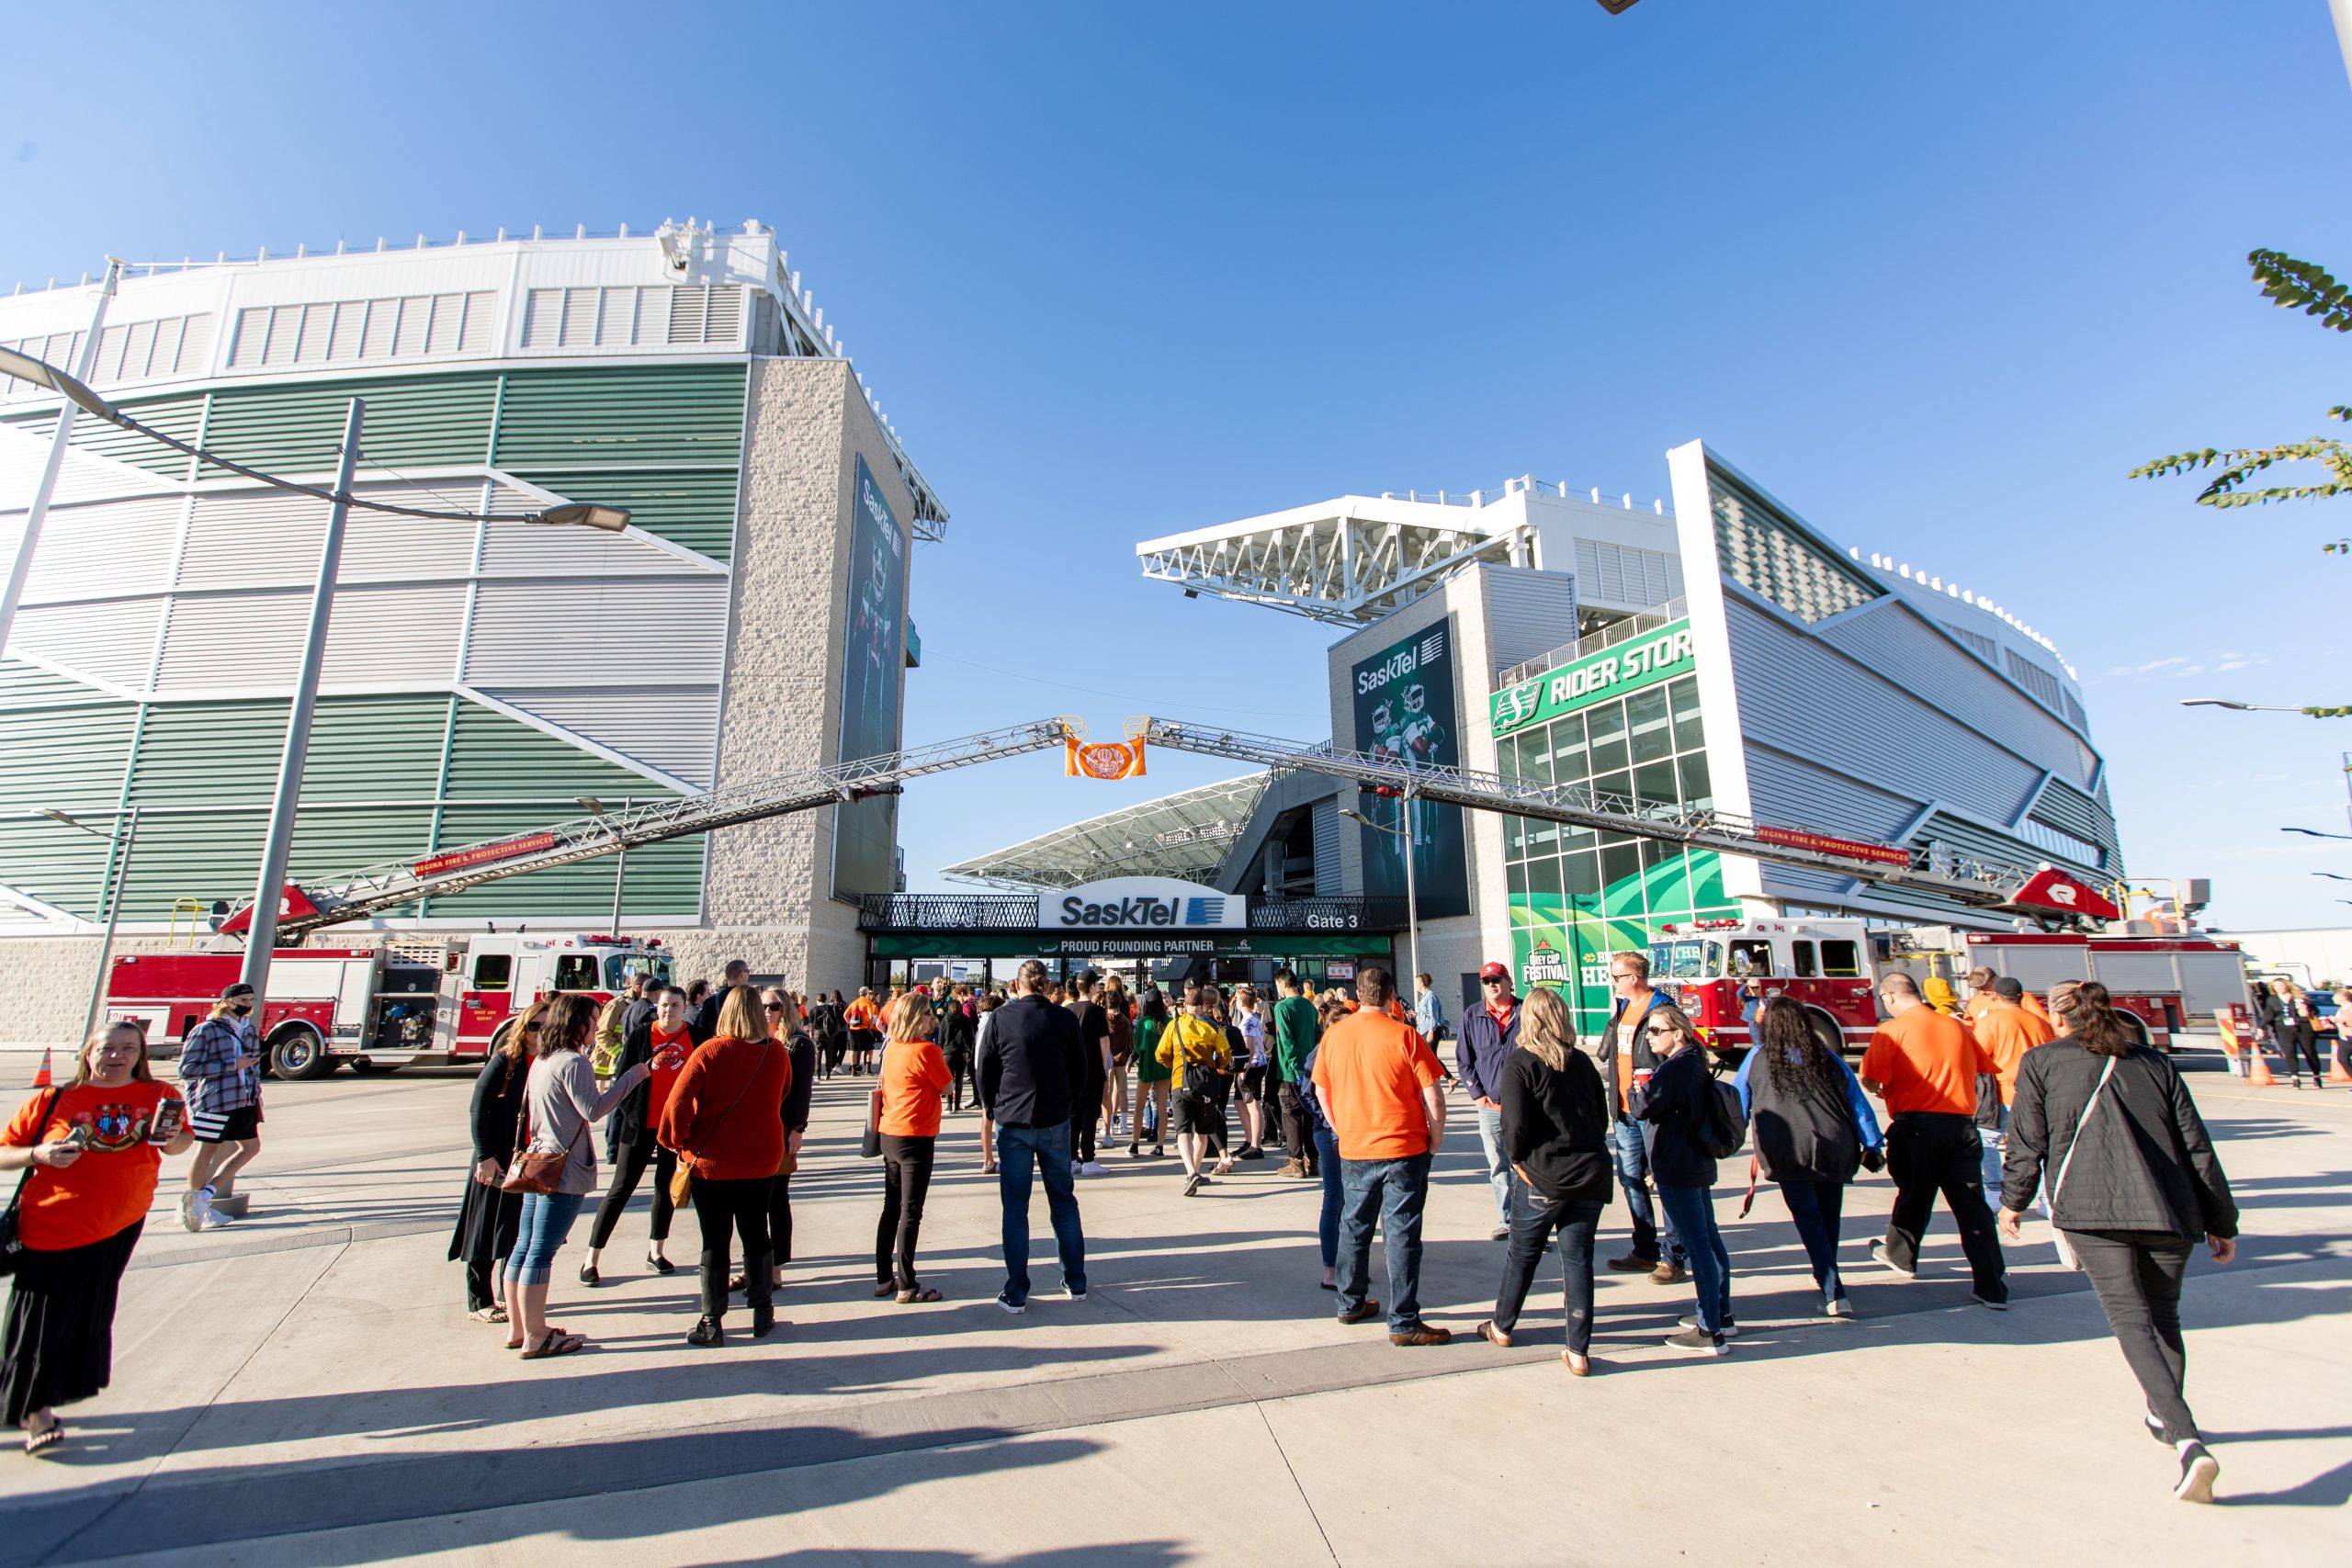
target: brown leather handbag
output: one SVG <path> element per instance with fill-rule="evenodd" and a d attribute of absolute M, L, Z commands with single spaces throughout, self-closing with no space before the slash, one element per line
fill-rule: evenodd
<path fill-rule="evenodd" d="M 528 1110 L 518 1122 L 517 1146 L 509 1168 L 499 1186 L 503 1192 L 550 1195 L 558 1191 L 564 1168 L 587 1124 L 585 1117 L 562 1152 L 555 1154 L 526 1152 L 528 1141 Z"/>

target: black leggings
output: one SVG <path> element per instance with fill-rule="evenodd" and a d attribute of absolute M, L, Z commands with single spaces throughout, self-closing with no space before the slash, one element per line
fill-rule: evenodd
<path fill-rule="evenodd" d="M 772 1256 L 767 1214 L 773 1178 L 718 1181 L 695 1176 L 692 1180 L 692 1198 L 701 1229 L 700 1280 L 703 1312 L 716 1321 L 725 1313 L 729 1303 L 729 1228 L 741 1237 L 744 1252 L 747 1304 L 756 1308 L 772 1301 Z"/>
<path fill-rule="evenodd" d="M 968 1053 L 949 1055 L 947 1062 L 951 1074 L 947 1105 L 951 1111 L 961 1111 L 968 1094 L 977 1103 L 976 1089 L 972 1080 L 972 1059 Z"/>
<path fill-rule="evenodd" d="M 792 1262 L 793 1220 L 789 1193 L 790 1175 L 779 1174 L 772 1179 L 768 1208 L 770 1238 L 775 1265 L 779 1267 Z"/>
<path fill-rule="evenodd" d="M 2311 1075 L 2316 1082 L 2325 1082 L 2325 1073 L 2318 1048 L 2316 1033 L 2307 1023 L 2292 1027 L 2281 1027 L 2276 1031 L 2280 1055 L 2291 1077 L 2300 1077 L 2303 1068 L 2297 1055 L 2309 1062 Z"/>
<path fill-rule="evenodd" d="M 589 1245 L 591 1251 L 605 1247 L 650 1163 L 654 1174 L 650 1241 L 660 1244 L 669 1236 L 674 1207 L 670 1190 L 676 1162 L 675 1153 L 660 1145 L 650 1136 L 622 1146 L 615 1161 L 611 1181 L 594 1219 Z"/>
<path fill-rule="evenodd" d="M 1081 1163 L 1091 1163 L 1097 1158 L 1096 1139 L 1102 1113 L 1100 1100 L 1102 1084 L 1096 1082 L 1089 1086 L 1095 1096 L 1091 1102 L 1078 1107 L 1073 1114 L 1074 1144 L 1074 1158 Z"/>
<path fill-rule="evenodd" d="M 2177 1236 L 2161 1233 L 2067 1231 L 2065 1235 L 2100 1303 L 2129 1366 L 2143 1387 L 2148 1413 L 2161 1422 L 2164 1440 L 2175 1443 L 2199 1436 L 2194 1418 L 2185 1401 L 2185 1345 L 2179 1322 L 2179 1299 L 2192 1246 Z"/>
<path fill-rule="evenodd" d="M 885 1179 L 885 1201 L 876 1229 L 876 1281 L 905 1292 L 919 1289 L 913 1265 L 927 1190 L 933 1169 L 935 1137 L 883 1135 L 881 1141 Z"/>

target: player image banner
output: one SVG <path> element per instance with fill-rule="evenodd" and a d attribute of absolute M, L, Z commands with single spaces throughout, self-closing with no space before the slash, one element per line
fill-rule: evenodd
<path fill-rule="evenodd" d="M 899 749 L 906 627 L 907 536 L 861 456 L 855 461 L 845 608 L 847 622 L 841 684 L 842 712 L 838 757 L 845 761 L 894 752 Z M 892 891 L 895 881 L 895 795 L 885 795 L 835 807 L 832 890 L 836 897 Z"/>
<path fill-rule="evenodd" d="M 1460 765 L 1453 625 L 1452 615 L 1354 664 L 1351 675 L 1356 750 L 1411 768 Z M 1426 920 L 1469 913 L 1465 835 L 1460 807 L 1361 795 L 1356 807 L 1379 828 L 1359 827 L 1366 895 L 1403 898 L 1407 890 L 1405 853 L 1410 852 L 1419 918 Z"/>

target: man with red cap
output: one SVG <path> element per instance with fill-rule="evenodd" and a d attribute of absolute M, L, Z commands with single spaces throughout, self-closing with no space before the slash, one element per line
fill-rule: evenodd
<path fill-rule="evenodd" d="M 1455 1050 L 1457 1077 L 1476 1104 L 1479 1136 L 1498 1211 L 1498 1221 L 1489 1239 L 1507 1240 L 1517 1210 L 1523 1213 L 1527 1198 L 1513 1170 L 1503 1140 L 1500 1100 L 1505 1063 L 1518 1043 L 1520 1010 L 1509 967 L 1498 962 L 1488 962 L 1479 973 L 1484 1005 L 1470 1009 L 1464 1018 Z"/>

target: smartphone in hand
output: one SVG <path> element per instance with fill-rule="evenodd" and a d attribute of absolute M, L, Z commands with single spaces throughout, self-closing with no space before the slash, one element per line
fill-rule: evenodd
<path fill-rule="evenodd" d="M 185 1119 L 185 1101 L 175 1098 L 164 1100 L 155 1113 L 147 1142 L 156 1145 L 166 1145 L 179 1134 Z"/>

